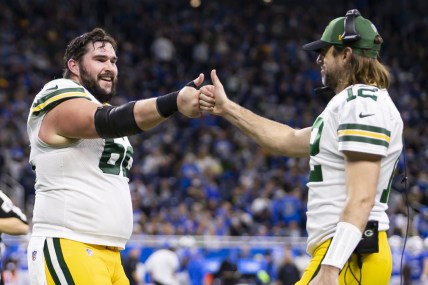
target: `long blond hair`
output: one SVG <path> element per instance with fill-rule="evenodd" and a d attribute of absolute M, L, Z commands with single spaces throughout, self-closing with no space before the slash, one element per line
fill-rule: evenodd
<path fill-rule="evenodd" d="M 350 67 L 345 73 L 343 78 L 347 86 L 360 83 L 375 86 L 379 88 L 389 88 L 391 76 L 388 68 L 377 59 L 365 57 L 357 55 L 353 55 L 350 62 Z"/>
<path fill-rule="evenodd" d="M 371 85 L 375 86 L 379 88 L 389 88 L 391 77 L 389 69 L 376 58 L 372 58 L 360 55 L 353 53 L 351 59 L 349 63 L 350 67 L 345 70 L 343 76 L 340 83 L 344 86 L 348 86 L 356 84 L 364 84 Z M 344 47 L 334 46 L 333 56 L 344 50 Z M 379 36 L 375 37 L 375 42 L 382 43 L 383 39 Z M 365 50 L 362 50 L 363 55 Z"/>

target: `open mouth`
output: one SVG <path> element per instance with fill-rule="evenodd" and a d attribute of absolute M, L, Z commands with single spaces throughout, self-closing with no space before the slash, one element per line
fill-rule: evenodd
<path fill-rule="evenodd" d="M 111 75 L 102 75 L 98 77 L 100 78 L 99 79 L 100 81 L 112 83 L 114 79 L 115 78 Z"/>

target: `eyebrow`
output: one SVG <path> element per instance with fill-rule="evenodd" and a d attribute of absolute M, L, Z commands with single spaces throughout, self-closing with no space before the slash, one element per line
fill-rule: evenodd
<path fill-rule="evenodd" d="M 97 58 L 108 59 L 112 59 L 116 61 L 118 60 L 118 57 L 117 56 L 111 57 L 108 56 L 103 54 L 97 54 L 99 55 L 94 55 L 93 58 Z"/>

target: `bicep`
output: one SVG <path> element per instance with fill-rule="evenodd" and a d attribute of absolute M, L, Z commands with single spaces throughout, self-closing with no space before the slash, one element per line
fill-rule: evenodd
<path fill-rule="evenodd" d="M 346 158 L 345 167 L 345 175 L 347 199 L 345 206 L 342 213 L 342 220 L 353 223 L 363 230 L 365 226 L 370 213 L 373 207 L 375 200 L 380 171 L 381 156 L 376 155 L 345 151 L 344 153 Z"/>
<path fill-rule="evenodd" d="M 101 105 L 87 100 L 87 99 L 76 98 L 65 101 L 61 103 L 46 114 L 43 120 L 39 135 L 41 140 L 49 144 L 59 145 L 68 143 L 74 139 L 89 138 L 98 138 L 99 136 L 95 128 L 94 119 L 94 115 L 97 109 Z"/>
<path fill-rule="evenodd" d="M 372 154 L 363 153 L 348 151 L 344 152 L 346 159 L 345 165 L 346 173 L 346 181 L 348 190 L 363 191 L 371 191 L 374 196 L 375 194 L 380 172 L 381 156 Z"/>
<path fill-rule="evenodd" d="M 301 129 L 293 129 L 286 126 L 282 125 L 288 129 L 281 131 L 279 128 L 277 134 L 284 136 L 280 139 L 279 152 L 280 154 L 293 157 L 308 157 L 309 155 L 311 128 L 309 127 Z"/>

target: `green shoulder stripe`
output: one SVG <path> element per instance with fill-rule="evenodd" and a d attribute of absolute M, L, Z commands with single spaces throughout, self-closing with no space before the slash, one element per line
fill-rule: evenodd
<path fill-rule="evenodd" d="M 60 103 L 67 100 L 77 98 L 85 98 L 91 100 L 85 92 L 83 88 L 64 88 L 51 93 L 37 101 L 33 105 L 31 111 L 33 115 L 37 116 L 50 110 L 56 106 Z"/>

